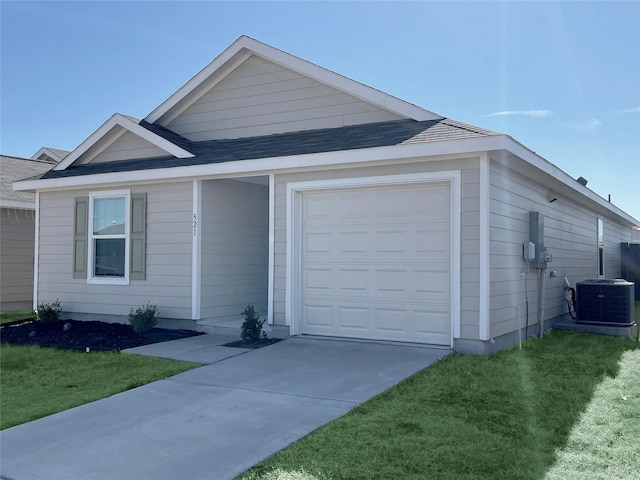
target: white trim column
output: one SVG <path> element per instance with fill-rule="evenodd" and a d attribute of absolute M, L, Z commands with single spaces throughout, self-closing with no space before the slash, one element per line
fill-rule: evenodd
<path fill-rule="evenodd" d="M 461 189 L 461 172 L 457 171 L 450 176 L 451 194 L 451 251 L 450 264 L 451 272 L 450 279 L 452 330 L 451 348 L 455 348 L 455 339 L 461 337 Z"/>
<path fill-rule="evenodd" d="M 200 319 L 201 313 L 201 255 L 202 233 L 201 225 L 202 197 L 201 193 L 202 187 L 202 180 L 193 180 L 193 187 L 192 228 L 192 319 L 196 320 Z"/>
<path fill-rule="evenodd" d="M 33 293 L 33 309 L 37 311 L 38 305 L 38 288 L 39 266 L 39 256 L 40 216 L 40 192 L 36 190 L 35 197 L 35 228 L 34 251 L 34 270 Z"/>
<path fill-rule="evenodd" d="M 273 323 L 274 282 L 274 276 L 275 268 L 274 263 L 275 241 L 275 174 L 269 174 L 269 187 L 268 197 L 269 195 L 268 226 L 269 231 L 268 238 L 268 276 L 267 323 L 272 326 Z"/>
<path fill-rule="evenodd" d="M 490 219 L 489 211 L 490 207 L 490 160 L 487 153 L 483 152 L 480 157 L 480 165 L 479 172 L 480 176 L 479 195 L 479 279 L 479 339 L 483 341 L 487 341 L 491 338 L 490 333 L 490 227 L 489 223 Z"/>

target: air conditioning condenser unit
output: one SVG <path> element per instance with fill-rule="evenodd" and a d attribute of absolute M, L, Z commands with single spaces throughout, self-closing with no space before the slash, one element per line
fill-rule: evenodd
<path fill-rule="evenodd" d="M 634 289 L 634 283 L 621 279 L 591 279 L 576 283 L 577 309 L 577 323 L 619 326 L 628 326 L 636 323 Z"/>

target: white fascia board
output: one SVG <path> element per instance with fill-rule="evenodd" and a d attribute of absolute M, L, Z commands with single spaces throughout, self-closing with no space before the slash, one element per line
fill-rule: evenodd
<path fill-rule="evenodd" d="M 342 91 L 362 100 L 376 105 L 383 109 L 390 111 L 400 116 L 420 121 L 440 119 L 444 117 L 338 74 L 302 59 L 246 36 L 241 36 L 209 64 L 145 118 L 147 122 L 152 123 L 156 122 L 220 69 L 236 55 L 244 49 L 248 52 L 241 58 L 242 62 L 252 53 L 296 72 Z"/>
<path fill-rule="evenodd" d="M 559 181 L 571 189 L 607 210 L 624 219 L 628 222 L 640 227 L 640 221 L 609 202 L 585 186 L 582 185 L 575 179 L 558 167 L 529 149 L 509 136 L 504 136 L 505 140 L 505 144 L 504 149 L 510 153 L 518 157 Z"/>
<path fill-rule="evenodd" d="M 0 208 L 9 208 L 18 209 L 31 210 L 35 210 L 35 204 L 34 202 L 3 199 L 0 202 Z"/>
<path fill-rule="evenodd" d="M 448 142 L 438 142 L 321 153 L 295 156 L 274 157 L 263 159 L 243 160 L 201 165 L 121 172 L 47 179 L 26 180 L 14 183 L 14 190 L 42 190 L 85 187 L 91 185 L 100 185 L 158 181 L 167 181 L 205 177 L 221 177 L 263 175 L 271 173 L 312 168 L 353 166 L 383 161 L 452 155 L 478 155 L 478 152 L 501 149 L 504 145 L 504 136 L 492 136 L 479 138 L 459 140 Z"/>
<path fill-rule="evenodd" d="M 179 158 L 186 158 L 193 157 L 194 155 L 169 141 L 145 128 L 123 115 L 116 113 L 84 141 L 62 161 L 53 168 L 57 171 L 64 170 L 79 158 L 83 154 L 98 142 L 113 129 L 119 126 L 131 132 L 165 151 L 169 154 Z"/>

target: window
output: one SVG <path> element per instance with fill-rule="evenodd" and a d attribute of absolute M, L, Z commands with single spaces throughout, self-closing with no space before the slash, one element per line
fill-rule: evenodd
<path fill-rule="evenodd" d="M 605 273 L 604 272 L 604 223 L 602 219 L 598 217 L 597 226 L 597 234 L 598 256 L 598 277 L 604 277 Z"/>
<path fill-rule="evenodd" d="M 84 279 L 91 284 L 129 284 L 129 280 L 146 280 L 146 193 L 132 193 L 128 190 L 93 192 L 87 197 L 76 197 L 75 202 L 73 250 L 73 278 Z"/>
<path fill-rule="evenodd" d="M 90 195 L 89 214 L 90 223 L 88 248 L 89 252 L 88 264 L 90 273 L 89 280 L 98 283 L 128 283 L 129 247 L 129 191 L 119 191 L 117 192 L 102 192 Z"/>

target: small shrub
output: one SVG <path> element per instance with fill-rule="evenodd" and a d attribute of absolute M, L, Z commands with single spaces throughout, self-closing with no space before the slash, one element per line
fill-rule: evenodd
<path fill-rule="evenodd" d="M 44 323 L 51 323 L 59 321 L 62 310 L 63 310 L 58 298 L 56 301 L 51 303 L 45 303 L 43 302 L 38 305 L 37 314 L 37 319 Z"/>
<path fill-rule="evenodd" d="M 247 305 L 242 315 L 246 316 L 241 328 L 241 338 L 244 342 L 251 343 L 257 343 L 261 340 L 262 327 L 265 320 L 260 321 L 260 317 L 256 315 L 255 310 L 253 305 Z"/>
<path fill-rule="evenodd" d="M 152 330 L 158 323 L 159 310 L 155 304 L 148 302 L 146 305 L 139 307 L 134 311 L 133 307 L 131 307 L 129 315 L 129 322 L 134 331 L 139 334 L 145 334 Z"/>

